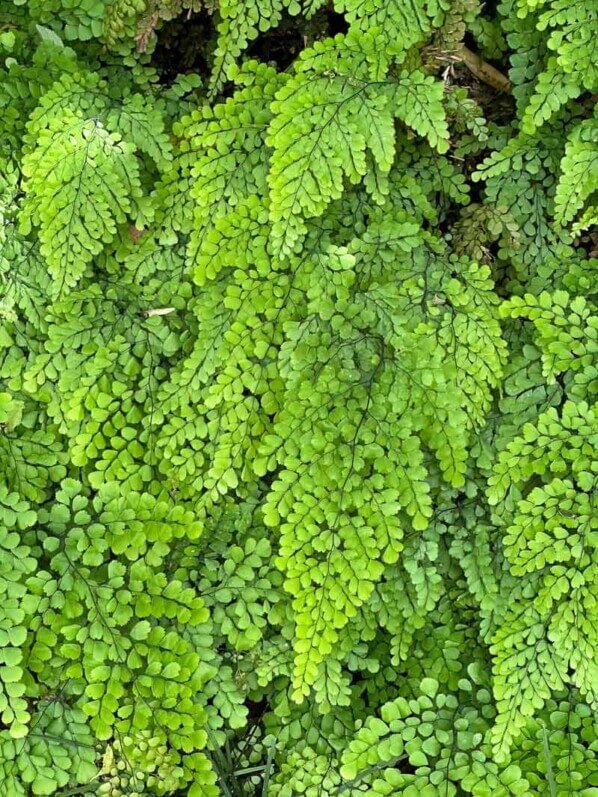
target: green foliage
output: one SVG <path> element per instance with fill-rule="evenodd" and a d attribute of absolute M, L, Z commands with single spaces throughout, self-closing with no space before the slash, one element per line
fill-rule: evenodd
<path fill-rule="evenodd" d="M 504 549 L 513 576 L 528 577 L 521 597 L 514 601 L 498 628 L 493 643 L 499 716 L 494 732 L 499 751 L 504 748 L 524 717 L 533 714 L 554 691 L 569 683 L 575 685 L 592 705 L 598 699 L 595 621 L 596 570 L 595 511 L 596 475 L 594 457 L 598 428 L 592 407 L 587 403 L 596 393 L 596 360 L 595 319 L 583 298 L 572 299 L 563 291 L 552 295 L 544 293 L 537 297 L 514 298 L 504 309 L 516 317 L 530 318 L 537 330 L 545 377 L 553 382 L 559 374 L 566 374 L 565 392 L 572 399 L 565 402 L 560 413 L 553 407 L 539 415 L 536 421 L 523 426 L 522 435 L 511 441 L 499 457 L 489 484 L 488 500 L 498 507 L 499 522 L 505 526 Z"/>
<path fill-rule="evenodd" d="M 403 71 L 393 80 L 384 80 L 388 66 L 376 57 L 383 45 L 380 36 L 364 34 L 358 37 L 340 35 L 306 52 L 296 65 L 297 74 L 281 89 L 272 108 L 274 116 L 266 142 L 273 148 L 269 177 L 273 246 L 283 254 L 292 252 L 298 239 L 307 230 L 302 219 L 320 216 L 332 201 L 342 196 L 344 179 L 357 184 L 366 173 L 369 153 L 378 184 L 373 189 L 374 199 L 380 199 L 380 184 L 391 167 L 394 156 L 394 119 L 397 115 L 441 152 L 446 151 L 448 134 L 442 102 L 442 84 L 418 71 L 411 73 Z"/>
<path fill-rule="evenodd" d="M 596 145 L 598 141 L 598 122 L 594 118 L 579 123 L 572 131 L 568 139 L 561 165 L 562 176 L 555 195 L 555 216 L 562 223 L 569 223 L 582 207 L 584 202 L 595 190 L 598 179 L 598 162 L 596 152 Z M 576 230 L 584 229 L 596 223 L 598 216 L 595 208 L 590 207 L 575 226 Z"/>
<path fill-rule="evenodd" d="M 596 0 L 502 0 L 497 9 L 472 2 L 200 2 L 196 0 L 0 0 L 0 797 L 95 794 L 110 797 L 338 797 L 342 795 L 591 797 L 598 790 L 597 481 L 598 323 L 596 319 L 597 147 Z M 464 43 L 509 76 L 513 97 L 502 96 L 462 64 Z"/>

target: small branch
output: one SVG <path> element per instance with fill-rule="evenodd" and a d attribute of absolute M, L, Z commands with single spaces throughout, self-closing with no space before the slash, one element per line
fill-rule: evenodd
<path fill-rule="evenodd" d="M 471 72 L 480 80 L 502 92 L 510 93 L 511 89 L 511 84 L 507 77 L 506 77 L 494 67 L 483 60 L 480 56 L 463 46 L 459 54 L 462 60 Z"/>
<path fill-rule="evenodd" d="M 167 315 L 175 311 L 175 307 L 166 307 L 162 308 L 156 308 L 145 310 L 143 310 L 138 313 L 141 317 L 148 318 L 155 316 L 162 316 Z"/>

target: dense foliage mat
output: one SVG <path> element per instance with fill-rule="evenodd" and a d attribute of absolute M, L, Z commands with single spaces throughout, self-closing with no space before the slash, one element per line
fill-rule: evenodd
<path fill-rule="evenodd" d="M 246 796 L 565 797 L 598 795 L 598 325 L 595 300 L 598 269 L 598 0 L 454 0 L 0 0 L 0 797 L 40 795 Z"/>

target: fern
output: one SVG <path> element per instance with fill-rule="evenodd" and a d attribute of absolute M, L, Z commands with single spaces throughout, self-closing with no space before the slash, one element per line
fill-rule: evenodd
<path fill-rule="evenodd" d="M 597 182 L 598 144 L 598 125 L 593 118 L 580 123 L 571 133 L 566 145 L 564 157 L 561 162 L 561 178 L 558 185 L 555 197 L 555 216 L 562 223 L 570 222 L 583 205 L 584 201 L 594 192 Z M 577 230 L 589 227 L 593 222 L 595 211 L 590 208 L 588 212 L 576 226 Z"/>
<path fill-rule="evenodd" d="M 576 99 L 581 94 L 581 87 L 575 79 L 560 69 L 556 58 L 552 57 L 548 61 L 546 70 L 539 75 L 535 91 L 526 108 L 522 120 L 522 130 L 526 133 L 532 134 L 553 116 L 557 112 L 572 99 Z"/>
<path fill-rule="evenodd" d="M 258 35 L 278 25 L 285 11 L 293 15 L 299 14 L 300 6 L 295 0 L 288 2 L 281 0 L 260 0 L 249 5 L 233 0 L 220 5 L 219 9 L 221 20 L 218 26 L 218 40 L 216 46 L 212 82 L 213 91 L 220 89 L 243 51 Z"/>
<path fill-rule="evenodd" d="M 577 75 L 585 89 L 592 90 L 596 85 L 598 77 L 593 49 L 595 45 L 593 35 L 596 31 L 595 4 L 590 0 L 582 0 L 572 3 L 565 3 L 560 0 L 556 0 L 539 16 L 538 29 L 550 31 L 547 41 L 548 47 L 557 53 L 558 63 L 565 72 Z"/>
<path fill-rule="evenodd" d="M 591 795 L 598 784 L 596 708 L 596 407 L 598 360 L 596 313 L 596 7 L 592 0 L 503 0 L 497 7 L 469 2 L 261 2 L 178 0 L 0 1 L 0 797 L 89 794 L 113 797 L 338 797 L 343 794 L 531 797 Z M 484 61 L 504 75 L 513 95 L 494 93 Z M 464 42 L 483 66 L 474 75 L 462 59 Z"/>
<path fill-rule="evenodd" d="M 297 75 L 280 90 L 273 108 L 276 117 L 269 130 L 268 142 L 274 149 L 269 181 L 273 206 L 271 213 L 274 240 L 280 240 L 281 253 L 292 252 L 297 239 L 306 231 L 301 219 L 320 215 L 330 202 L 341 197 L 344 177 L 356 184 L 365 174 L 368 149 L 382 177 L 391 168 L 394 152 L 393 118 L 397 115 L 442 152 L 446 150 L 447 131 L 441 101 L 442 85 L 418 72 L 410 74 L 404 71 L 396 81 L 386 81 L 375 56 L 382 45 L 376 35 L 345 38 L 341 36 L 316 48 L 300 61 Z"/>
<path fill-rule="evenodd" d="M 384 43 L 384 49 L 395 56 L 407 50 L 414 45 L 422 42 L 442 17 L 443 4 L 432 2 L 424 2 L 418 0 L 410 5 L 395 1 L 387 4 L 374 0 L 363 4 L 350 0 L 342 0 L 335 6 L 340 13 L 344 13 L 352 31 L 366 32 L 372 29 L 377 29 Z"/>
<path fill-rule="evenodd" d="M 75 286 L 81 277 L 85 267 L 116 234 L 116 224 L 125 222 L 131 207 L 129 188 L 134 198 L 141 195 L 138 171 L 132 149 L 94 122 L 86 122 L 75 114 L 65 115 L 60 121 L 52 122 L 46 131 L 40 132 L 37 149 L 23 162 L 23 189 L 29 195 L 21 216 L 21 232 L 26 234 L 34 224 L 40 231 L 40 251 L 45 258 L 53 281 L 52 290 L 56 296 Z"/>
<path fill-rule="evenodd" d="M 571 374 L 566 390 L 576 402 L 566 402 L 560 415 L 552 408 L 541 414 L 535 423 L 523 426 L 523 436 L 515 438 L 501 454 L 489 483 L 489 501 L 501 507 L 505 552 L 514 576 L 531 574 L 518 600 L 506 615 L 494 638 L 495 669 L 499 716 L 494 736 L 499 751 L 504 751 L 525 717 L 534 714 L 554 692 L 571 682 L 594 703 L 596 633 L 592 624 L 595 559 L 592 531 L 595 520 L 595 483 L 591 455 L 596 433 L 595 413 L 584 399 L 593 394 L 594 356 L 584 357 L 584 342 L 580 334 L 579 357 L 572 355 L 557 337 L 556 328 L 570 325 L 573 331 L 588 318 L 588 329 L 594 325 L 583 300 L 572 300 L 570 320 L 564 312 L 569 309 L 567 293 L 511 301 L 511 313 L 531 317 L 538 330 L 546 377 L 554 381 L 556 374 Z M 533 477 L 540 477 L 540 485 L 533 486 Z"/>

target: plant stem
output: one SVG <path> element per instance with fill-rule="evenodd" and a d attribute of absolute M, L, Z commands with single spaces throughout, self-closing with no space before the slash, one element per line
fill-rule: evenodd
<path fill-rule="evenodd" d="M 459 53 L 463 61 L 468 68 L 477 78 L 496 89 L 505 93 L 510 93 L 511 89 L 510 80 L 494 67 L 483 60 L 480 56 L 463 46 Z"/>

